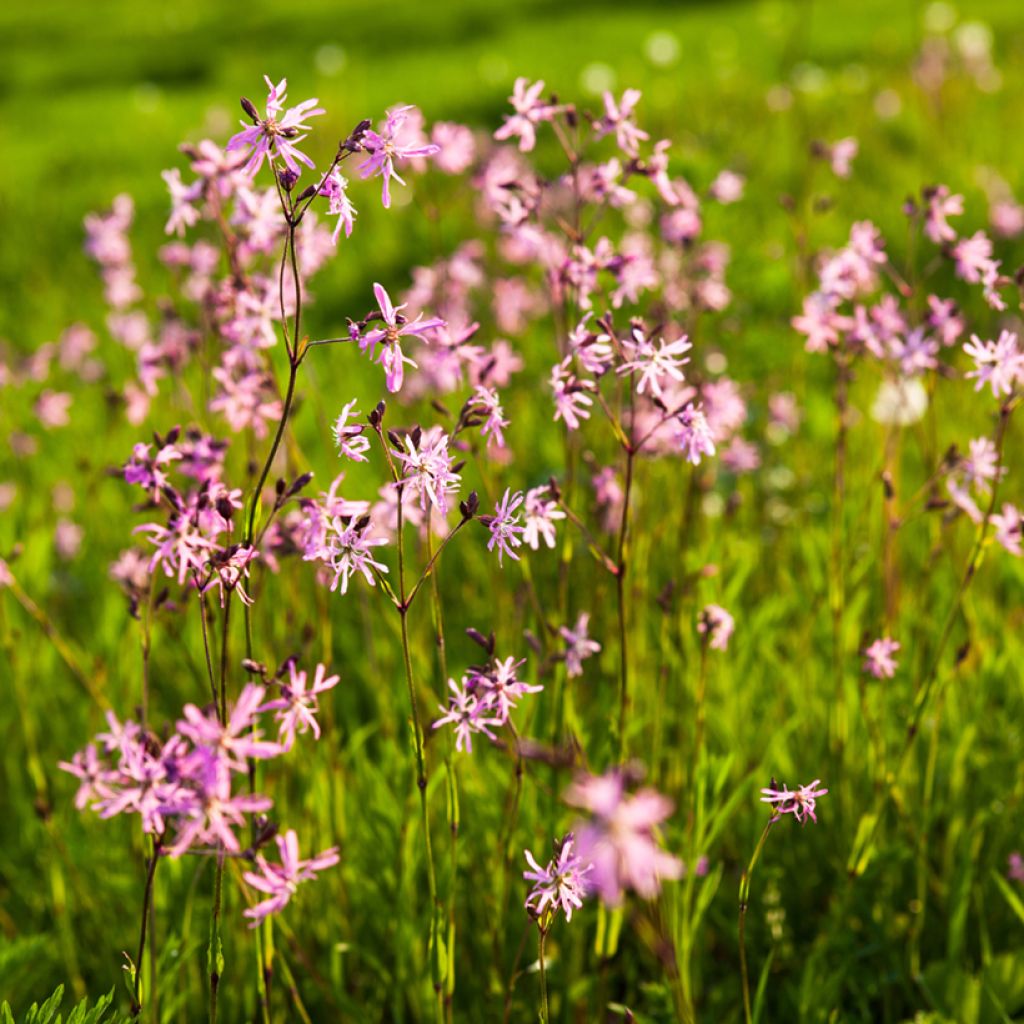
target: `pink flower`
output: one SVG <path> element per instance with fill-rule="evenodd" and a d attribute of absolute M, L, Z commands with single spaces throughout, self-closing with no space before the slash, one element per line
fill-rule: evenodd
<path fill-rule="evenodd" d="M 336 242 L 340 232 L 344 227 L 346 238 L 351 236 L 355 217 L 357 213 L 347 194 L 348 182 L 335 167 L 320 187 L 319 194 L 327 198 L 329 202 L 329 214 L 339 216 L 332 238 Z"/>
<path fill-rule="evenodd" d="M 472 668 L 469 673 L 469 683 L 478 701 L 479 711 L 492 711 L 497 715 L 496 724 L 502 725 L 507 722 L 519 699 L 526 694 L 542 692 L 544 686 L 529 684 L 517 678 L 518 669 L 525 663 L 522 659 L 516 660 L 511 656 L 503 660 L 495 658 L 482 672 Z"/>
<path fill-rule="evenodd" d="M 317 664 L 312 684 L 307 686 L 307 673 L 296 669 L 294 659 L 288 663 L 290 681 L 281 685 L 281 696 L 262 705 L 258 711 L 277 711 L 276 719 L 280 724 L 280 737 L 285 752 L 292 748 L 296 733 L 311 731 L 316 739 L 320 738 L 320 728 L 316 718 L 318 707 L 318 695 L 336 686 L 339 681 L 339 675 L 326 676 L 327 668 L 322 664 Z"/>
<path fill-rule="evenodd" d="M 621 102 L 617 102 L 611 92 L 604 92 L 603 99 L 605 114 L 595 124 L 595 133 L 598 138 L 613 132 L 616 136 L 617 145 L 628 156 L 634 158 L 639 155 L 639 142 L 649 140 L 649 135 L 637 127 L 634 121 L 635 114 L 634 109 L 642 94 L 638 89 L 627 89 L 623 94 Z"/>
<path fill-rule="evenodd" d="M 247 127 L 243 120 L 243 129 L 228 141 L 226 152 L 249 149 L 249 158 L 243 170 L 252 177 L 267 157 L 279 156 L 289 171 L 297 176 L 301 173 L 300 162 L 310 168 L 314 167 L 313 161 L 295 147 L 306 137 L 298 133 L 310 130 L 303 122 L 306 118 L 322 115 L 326 112 L 317 106 L 317 99 L 311 99 L 287 110 L 281 115 L 286 97 L 287 80 L 283 79 L 275 86 L 268 76 L 264 76 L 268 91 L 265 117 L 261 119 L 251 103 L 244 101 L 243 105 L 255 124 Z"/>
<path fill-rule="evenodd" d="M 201 214 L 192 204 L 202 197 L 204 182 L 200 179 L 187 186 L 182 183 L 180 170 L 175 168 L 163 171 L 161 175 L 167 185 L 171 197 L 172 209 L 165 227 L 166 234 L 175 234 L 183 238 L 187 229 L 197 223 Z"/>
<path fill-rule="evenodd" d="M 590 409 L 594 400 L 588 392 L 596 391 L 596 386 L 592 381 L 579 379 L 569 371 L 572 361 L 572 356 L 567 356 L 563 361 L 552 368 L 549 384 L 554 394 L 556 408 L 554 418 L 555 422 L 562 418 L 569 430 L 579 429 L 581 420 L 589 419 L 591 414 Z"/>
<path fill-rule="evenodd" d="M 382 285 L 375 283 L 373 287 L 384 327 L 369 329 L 359 340 L 360 349 L 373 357 L 378 343 L 383 345 L 378 361 L 385 367 L 387 387 L 392 392 L 398 392 L 402 387 L 405 363 L 416 367 L 414 362 L 403 355 L 400 339 L 405 336 L 414 337 L 426 342 L 424 332 L 446 326 L 446 321 L 436 317 L 424 320 L 421 313 L 411 322 L 399 315 L 406 305 L 394 306 Z"/>
<path fill-rule="evenodd" d="M 791 793 L 785 785 L 781 788 L 763 788 L 761 801 L 773 805 L 773 813 L 777 816 L 791 812 L 799 823 L 804 824 L 808 817 L 816 823 L 815 808 L 817 799 L 828 793 L 828 789 L 817 789 L 821 780 L 814 780 L 811 784 L 798 787 L 797 791 Z"/>
<path fill-rule="evenodd" d="M 565 514 L 550 495 L 550 488 L 545 485 L 526 491 L 524 508 L 525 522 L 523 541 L 534 551 L 539 549 L 540 540 L 543 539 L 547 547 L 553 549 L 556 542 L 556 531 L 555 522 L 566 518 Z"/>
<path fill-rule="evenodd" d="M 432 505 L 443 516 L 449 512 L 449 496 L 458 493 L 461 477 L 453 469 L 455 458 L 449 452 L 450 437 L 438 428 L 425 432 L 417 430 L 403 437 L 404 450 L 395 448 L 391 453 L 401 465 L 404 491 L 419 498 L 420 507 L 425 511 Z"/>
<path fill-rule="evenodd" d="M 382 176 L 382 205 L 387 209 L 390 205 L 390 182 L 392 178 L 404 185 L 404 181 L 395 170 L 394 163 L 396 159 L 407 160 L 429 156 L 439 152 L 440 147 L 436 144 L 415 141 L 409 142 L 402 138 L 404 124 L 416 107 L 409 105 L 396 107 L 388 111 L 384 126 L 379 134 L 371 129 L 362 136 L 362 145 L 369 157 L 358 167 L 363 180 L 372 176 Z"/>
<path fill-rule="evenodd" d="M 956 240 L 957 233 L 947 222 L 947 217 L 963 215 L 964 209 L 964 196 L 952 193 L 946 185 L 940 185 L 925 193 L 928 203 L 924 230 L 928 238 L 936 245 Z"/>
<path fill-rule="evenodd" d="M 485 713 L 491 709 L 486 705 L 482 704 L 476 695 L 472 679 L 464 676 L 458 685 L 454 679 L 449 679 L 448 685 L 451 692 L 448 708 L 440 707 L 443 716 L 433 723 L 432 728 L 436 729 L 446 724 L 453 724 L 456 734 L 456 751 L 472 753 L 472 737 L 474 733 L 483 734 L 494 740 L 494 735 L 488 727 L 502 724 L 497 718 L 490 717 Z"/>
<path fill-rule="evenodd" d="M 723 651 L 727 649 L 729 640 L 734 630 L 734 620 L 730 613 L 720 606 L 715 604 L 708 604 L 702 611 L 698 621 L 697 630 L 700 635 L 708 637 L 710 648 Z"/>
<path fill-rule="evenodd" d="M 72 397 L 69 393 L 57 392 L 47 389 L 42 392 L 35 405 L 35 413 L 41 425 L 47 429 L 51 429 L 68 425 L 70 421 L 69 411 L 72 403 Z"/>
<path fill-rule="evenodd" d="M 592 864 L 591 882 L 605 903 L 612 906 L 620 905 L 625 890 L 632 890 L 645 899 L 650 899 L 659 894 L 661 879 L 679 879 L 685 868 L 680 860 L 658 847 L 655 838 L 656 828 L 672 813 L 673 803 L 653 789 L 643 789 L 633 795 L 625 795 L 622 773 L 613 771 L 603 776 L 580 776 L 567 791 L 564 798 L 569 804 L 585 809 L 593 816 L 576 830 L 578 853 L 583 862 Z"/>
<path fill-rule="evenodd" d="M 897 667 L 897 662 L 893 656 L 900 648 L 900 643 L 888 637 L 882 637 L 872 642 L 864 651 L 865 658 L 863 670 L 878 679 L 883 678 L 893 678 Z"/>
<path fill-rule="evenodd" d="M 1022 555 L 1022 530 L 1024 530 L 1024 521 L 1021 510 L 1009 503 L 1004 503 L 1001 512 L 990 517 L 989 521 L 995 530 L 995 539 L 1007 552 L 1018 557 Z"/>
<path fill-rule="evenodd" d="M 1019 852 L 1014 852 L 1009 855 L 1007 877 L 1010 881 L 1024 882 L 1024 859 Z"/>
<path fill-rule="evenodd" d="M 502 142 L 516 136 L 519 140 L 519 151 L 524 152 L 531 151 L 535 147 L 536 139 L 535 126 L 542 121 L 550 120 L 554 109 L 540 99 L 545 84 L 543 80 L 530 84 L 526 77 L 518 77 L 514 84 L 513 94 L 508 98 L 516 113 L 505 117 L 505 124 L 494 133 L 494 138 Z"/>
<path fill-rule="evenodd" d="M 345 405 L 332 426 L 332 432 L 340 455 L 355 462 L 363 462 L 367 461 L 365 453 L 370 447 L 370 441 L 364 434 L 365 424 L 348 424 L 348 420 L 353 417 L 357 417 L 361 414 L 354 408 L 357 401 L 354 399 Z"/>
<path fill-rule="evenodd" d="M 288 904 L 302 882 L 314 880 L 318 872 L 337 864 L 340 858 L 337 847 L 332 847 L 307 860 L 300 860 L 296 831 L 290 830 L 283 835 L 275 837 L 281 864 L 271 864 L 261 855 L 257 855 L 256 863 L 257 871 L 248 871 L 243 874 L 244 880 L 251 886 L 270 897 L 243 911 L 244 916 L 252 919 L 252 927 L 256 927 L 269 915 L 278 912 Z"/>
<path fill-rule="evenodd" d="M 704 456 L 713 456 L 716 451 L 714 440 L 709 424 L 702 410 L 690 403 L 672 420 L 677 444 L 689 462 L 694 465 L 699 465 Z"/>
<path fill-rule="evenodd" d="M 538 863 L 529 849 L 523 851 L 531 870 L 523 872 L 523 878 L 534 883 L 524 905 L 534 918 L 543 919 L 546 913 L 553 915 L 560 910 L 570 922 L 574 910 L 580 908 L 587 893 L 587 880 L 585 876 L 592 870 L 592 865 L 584 861 L 574 850 L 575 836 L 570 831 L 555 847 L 555 858 L 542 868 Z"/>
<path fill-rule="evenodd" d="M 249 770 L 245 759 L 252 758 L 262 759 L 275 757 L 283 751 L 279 744 L 259 740 L 260 733 L 252 728 L 265 693 L 265 687 L 254 684 L 246 684 L 232 709 L 226 723 L 222 725 L 213 711 L 204 712 L 191 703 L 183 709 L 185 718 L 178 721 L 178 732 L 198 747 L 203 747 L 216 754 L 226 768 L 240 772 Z"/>
<path fill-rule="evenodd" d="M 623 346 L 630 359 L 617 368 L 618 375 L 629 374 L 639 370 L 640 375 L 636 393 L 643 395 L 649 387 L 653 396 L 659 399 L 663 397 L 662 383 L 667 378 L 680 383 L 685 379 L 681 367 L 690 361 L 683 355 L 693 348 L 685 335 L 671 342 L 660 339 L 657 346 L 639 331 L 633 331 L 631 339 L 623 341 Z"/>
<path fill-rule="evenodd" d="M 966 374 L 967 379 L 976 378 L 975 390 L 981 390 L 986 383 L 990 385 L 994 396 L 1010 395 L 1016 386 L 1024 383 L 1024 353 L 1019 349 L 1017 334 L 1004 329 L 996 341 L 983 341 L 976 335 L 972 335 L 971 342 L 964 344 L 964 350 L 974 361 L 975 369 Z"/>
<path fill-rule="evenodd" d="M 567 626 L 559 626 L 559 634 L 566 643 L 566 648 L 564 655 L 567 669 L 567 673 L 570 678 L 582 675 L 582 661 L 601 651 L 601 644 L 589 637 L 588 632 L 590 613 L 584 612 L 579 615 L 575 626 L 571 629 Z"/>
<path fill-rule="evenodd" d="M 476 153 L 476 145 L 473 133 L 468 127 L 454 122 L 435 122 L 431 132 L 431 142 L 439 148 L 434 163 L 444 173 L 456 175 L 465 172 L 473 163 Z"/>
<path fill-rule="evenodd" d="M 490 536 L 487 547 L 490 552 L 497 546 L 500 565 L 505 553 L 514 560 L 520 560 L 514 549 L 520 547 L 523 541 L 521 536 L 525 528 L 519 525 L 521 513 L 517 510 L 524 500 L 523 492 L 518 491 L 513 494 L 507 487 L 501 500 L 496 506 L 494 516 L 483 516 L 479 517 L 490 532 Z"/>
<path fill-rule="evenodd" d="M 745 184 L 744 177 L 730 170 L 722 170 L 709 187 L 709 195 L 718 202 L 724 205 L 730 204 L 738 201 L 742 198 Z"/>
<path fill-rule="evenodd" d="M 858 142 L 856 138 L 846 137 L 834 143 L 827 148 L 827 155 L 832 171 L 836 176 L 844 179 L 850 176 L 852 162 L 858 152 Z"/>

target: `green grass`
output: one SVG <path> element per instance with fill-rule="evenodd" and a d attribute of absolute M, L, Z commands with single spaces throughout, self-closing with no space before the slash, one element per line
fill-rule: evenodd
<path fill-rule="evenodd" d="M 318 95 L 329 114 L 312 150 L 320 163 L 354 122 L 400 100 L 487 129 L 498 125 L 514 76 L 543 77 L 558 94 L 594 105 L 585 87 L 602 74 L 644 90 L 644 124 L 676 140 L 677 169 L 702 187 L 725 165 L 749 176 L 743 203 L 706 210 L 706 237 L 730 242 L 732 307 L 695 325 L 698 351 L 721 350 L 750 400 L 756 437 L 770 390 L 798 391 L 806 425 L 752 477 L 704 476 L 703 515 L 687 516 L 688 474 L 642 463 L 635 512 L 631 749 L 678 807 L 664 838 L 678 854 L 708 853 L 710 876 L 669 886 L 658 904 L 628 903 L 614 957 L 602 968 L 598 937 L 614 923 L 592 906 L 552 934 L 548 972 L 554 1021 L 597 1020 L 601 998 L 628 1005 L 641 1021 L 674 1021 L 673 969 L 685 970 L 702 1021 L 741 1020 L 736 925 L 738 881 L 765 821 L 756 791 L 773 775 L 792 784 L 820 776 L 829 788 L 816 827 L 777 826 L 756 871 L 746 936 L 754 984 L 765 970 L 761 1021 L 1007 1021 L 1024 1014 L 1024 939 L 1019 890 L 1002 883 L 1007 853 L 1022 846 L 1022 562 L 990 552 L 968 593 L 907 770 L 858 878 L 846 869 L 881 774 L 857 699 L 858 648 L 881 627 L 882 429 L 866 416 L 879 378 L 867 368 L 854 381 L 846 534 L 845 711 L 837 703 L 828 605 L 833 415 L 828 361 L 806 355 L 788 323 L 804 292 L 799 254 L 844 241 L 850 221 L 870 217 L 882 228 L 898 266 L 908 258 L 902 199 L 938 180 L 967 195 L 966 231 L 986 223 L 977 168 L 994 166 L 1023 197 L 1024 15 L 1013 0 L 982 0 L 961 13 L 991 25 L 1002 90 L 986 94 L 958 74 L 934 104 L 912 83 L 911 66 L 923 33 L 918 3 L 500 4 L 352 4 L 50 3 L 0 11 L 0 224 L 0 334 L 14 353 L 28 353 L 78 319 L 101 330 L 104 313 L 95 271 L 81 251 L 81 218 L 125 190 L 136 198 L 135 252 L 143 282 L 159 295 L 165 282 L 155 257 L 167 205 L 159 170 L 182 163 L 177 143 L 230 132 L 241 93 L 260 99 L 261 74 L 288 75 L 292 98 Z M 276 1021 L 296 1019 L 288 975 L 314 1020 L 429 1021 L 424 870 L 397 622 L 365 587 L 343 601 L 297 571 L 262 582 L 259 656 L 274 664 L 293 651 L 329 661 L 343 681 L 323 710 L 325 739 L 267 773 L 277 810 L 310 851 L 338 842 L 343 864 L 303 891 L 277 931 Z M 121 952 L 136 946 L 144 848 L 136 826 L 74 811 L 74 782 L 55 768 L 102 726 L 102 710 L 13 594 L 0 592 L 0 735 L 0 994 L 20 1013 L 65 982 L 69 1000 L 120 988 Z M 110 474 L 151 427 L 163 431 L 187 414 L 160 405 L 144 430 L 128 427 L 106 388 L 65 381 L 75 395 L 71 429 L 41 432 L 29 411 L 39 386 L 0 391 L 0 429 L 38 437 L 34 458 L 0 454 L 0 479 L 17 483 L 18 500 L 0 516 L 0 550 L 102 700 L 127 716 L 140 701 L 139 628 L 106 571 L 140 520 L 126 486 Z M 442 742 L 429 740 L 430 800 L 442 893 L 456 885 L 455 1020 L 498 1020 L 524 928 L 521 848 L 540 853 L 572 820 L 557 798 L 567 779 L 529 766 L 512 840 L 508 890 L 499 846 L 514 778 L 511 759 L 486 746 L 458 761 L 460 817 L 457 882 L 450 873 Z M 381 212 L 372 187 L 360 189 L 358 230 L 316 282 L 309 330 L 319 335 L 366 311 L 375 279 L 399 293 L 412 267 L 447 253 L 475 231 L 471 197 L 450 184 L 426 182 L 409 206 Z M 931 513 L 901 531 L 900 674 L 866 694 L 890 752 L 897 750 L 971 546 L 969 530 Z M 496 570 L 477 528 L 446 556 L 440 576 L 453 676 L 477 656 L 464 628 L 496 629 L 500 652 L 530 655 L 522 631 L 538 629 L 520 566 Z M 187 858 L 160 867 L 155 916 L 163 1022 L 202 1020 L 212 863 Z M 570 532 L 568 611 L 591 610 L 604 650 L 572 693 L 570 725 L 594 770 L 612 763 L 618 674 L 613 585 Z M 528 366 L 506 398 L 515 465 L 469 464 L 466 483 L 492 495 L 565 473 L 565 451 L 538 383 L 551 365 L 549 327 L 515 340 Z M 368 408 L 379 398 L 380 377 L 330 348 L 309 359 L 293 430 L 295 467 L 328 481 L 338 469 L 324 423 L 353 394 Z M 184 702 L 205 699 L 200 626 L 194 615 L 158 617 L 152 659 L 154 718 L 172 723 Z M 901 471 L 909 492 L 921 482 L 923 458 L 991 429 L 993 402 L 962 384 L 944 388 L 926 424 L 906 434 Z M 738 628 L 727 655 L 710 659 L 706 761 L 690 764 L 699 654 L 695 614 L 709 600 L 733 610 Z M 253 952 L 233 880 L 228 882 L 222 1021 L 254 1020 Z M 77 495 L 71 517 L 87 529 L 82 554 L 65 564 L 53 553 L 54 485 L 67 481 Z M 426 602 L 413 614 L 414 670 L 431 711 L 442 692 Z M 841 185 L 806 155 L 814 138 L 859 137 L 854 179 Z M 547 690 L 517 722 L 524 735 L 552 734 L 554 673 L 545 674 Z M 935 287 L 968 303 L 977 332 L 993 337 L 997 320 L 942 272 Z M 556 606 L 559 552 L 531 563 L 538 591 Z M 511 1020 L 536 1018 L 537 975 L 518 977 Z M 1008 438 L 1008 495 L 1020 505 L 1020 423 Z M 646 56 L 653 32 L 671 32 L 679 58 L 661 67 Z M 345 494 L 372 497 L 379 472 L 349 472 Z M 104 337 L 112 384 L 132 372 L 129 357 Z M 585 443 L 599 465 L 615 459 L 614 443 L 594 429 Z M 779 82 L 792 87 L 792 106 L 772 113 L 764 97 Z M 900 113 L 885 120 L 873 108 L 882 89 L 900 97 Z M 1020 241 L 1001 247 L 1009 269 L 1024 259 Z M 690 812 L 703 842 L 688 850 Z M 811 195 L 835 201 L 811 215 Z"/>

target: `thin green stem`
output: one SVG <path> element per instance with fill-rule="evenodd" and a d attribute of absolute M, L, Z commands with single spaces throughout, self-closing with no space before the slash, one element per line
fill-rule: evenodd
<path fill-rule="evenodd" d="M 770 831 L 778 817 L 773 815 L 766 825 L 755 848 L 749 864 L 741 877 L 739 892 L 739 915 L 738 920 L 739 948 L 745 1024 L 752 1024 L 752 1016 L 748 969 L 745 942 L 745 924 L 748 905 L 751 877 Z"/>

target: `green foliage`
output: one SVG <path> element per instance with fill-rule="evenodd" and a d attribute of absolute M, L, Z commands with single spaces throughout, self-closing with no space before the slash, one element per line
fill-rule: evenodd
<path fill-rule="evenodd" d="M 60 985 L 42 1005 L 33 1003 L 22 1017 L 15 1018 L 11 1007 L 6 1000 L 0 1004 L 0 1024 L 128 1024 L 129 1019 L 112 1009 L 113 993 L 101 997 L 90 1007 L 88 998 L 83 999 L 73 1007 L 67 1017 L 62 1016 L 61 1008 L 64 996 L 64 986 Z"/>

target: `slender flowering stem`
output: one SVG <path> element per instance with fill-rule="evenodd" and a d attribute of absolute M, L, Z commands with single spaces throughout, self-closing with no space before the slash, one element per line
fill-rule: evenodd
<path fill-rule="evenodd" d="M 745 943 L 745 924 L 748 905 L 751 877 L 772 826 L 779 820 L 779 815 L 773 815 L 766 824 L 747 867 L 741 877 L 739 892 L 738 926 L 742 992 L 745 1018 L 746 1024 L 752 1024 L 752 1017 L 748 970 Z"/>
<path fill-rule="evenodd" d="M 398 604 L 404 667 L 411 714 L 416 765 L 416 784 L 420 794 L 421 813 L 428 878 L 428 887 L 431 919 L 430 940 L 431 974 L 437 998 L 436 1003 L 437 1018 L 439 1022 L 444 1020 L 443 990 L 438 959 L 439 945 L 438 923 L 439 917 L 436 874 L 432 850 L 427 793 L 427 775 L 423 736 L 420 720 L 411 660 L 408 625 L 409 608 L 405 583 L 405 558 L 403 532 L 404 520 L 403 506 L 404 502 L 403 484 L 393 460 L 379 421 L 374 427 L 385 453 L 394 484 L 397 489 L 396 518 L 398 561 Z"/>
<path fill-rule="evenodd" d="M 626 732 L 629 707 L 629 691 L 626 600 L 627 546 L 630 507 L 634 473 L 634 451 L 630 448 L 626 448 L 625 484 L 621 519 L 618 539 L 616 585 L 620 656 L 620 698 L 618 724 L 618 761 L 623 762 L 626 752 Z"/>
<path fill-rule="evenodd" d="M 138 1018 L 141 1014 L 143 1007 L 142 982 L 143 972 L 143 962 L 146 950 L 147 930 L 152 902 L 154 879 L 160 853 L 160 839 L 155 835 L 152 840 L 146 875 L 140 924 L 140 934 L 135 969 L 134 1001 L 131 1010 L 132 1018 Z M 150 993 L 148 997 L 153 998 L 154 993 Z"/>
<path fill-rule="evenodd" d="M 545 951 L 547 932 L 545 928 L 539 925 L 539 971 L 541 995 L 540 1020 L 541 1024 L 550 1024 L 550 1014 L 547 985 Z"/>

